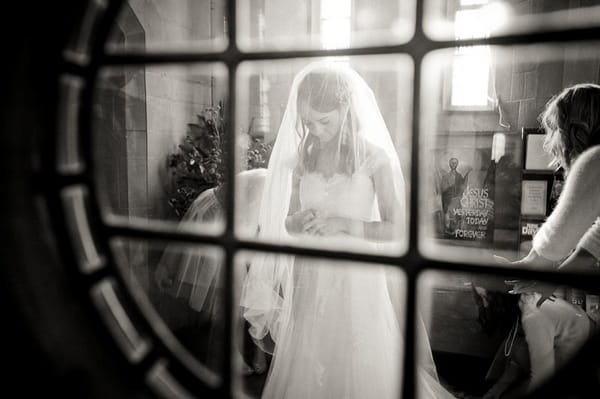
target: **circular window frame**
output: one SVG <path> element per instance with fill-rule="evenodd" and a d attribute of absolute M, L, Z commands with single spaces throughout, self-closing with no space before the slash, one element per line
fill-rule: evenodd
<path fill-rule="evenodd" d="M 95 192 L 91 137 L 91 108 L 97 74 L 102 67 L 108 65 L 218 61 L 226 63 L 229 70 L 229 91 L 233 114 L 235 75 L 237 66 L 242 60 L 351 55 L 407 53 L 415 59 L 416 70 L 413 97 L 413 165 L 411 169 L 411 181 L 416 182 L 418 177 L 420 72 L 421 60 L 430 50 L 456 46 L 456 41 L 433 41 L 423 34 L 423 4 L 417 1 L 415 38 L 403 45 L 326 51 L 309 51 L 242 53 L 235 46 L 235 23 L 229 33 L 230 43 L 226 51 L 215 53 L 106 54 L 105 42 L 122 5 L 123 1 L 91 0 L 80 29 L 64 52 L 65 67 L 60 82 L 60 101 L 55 142 L 57 146 L 50 166 L 54 172 L 53 200 L 61 204 L 61 211 L 54 218 L 61 232 L 66 233 L 70 240 L 65 246 L 65 256 L 74 265 L 80 280 L 107 329 L 127 361 L 157 395 L 172 398 L 201 397 L 211 395 L 233 396 L 231 365 L 231 339 L 224 350 L 226 358 L 222 379 L 197 362 L 166 327 L 147 300 L 129 285 L 118 266 L 109 243 L 113 237 L 123 237 L 175 239 L 180 242 L 217 244 L 225 249 L 227 269 L 231 269 L 235 252 L 241 249 L 259 250 L 383 263 L 400 267 L 407 275 L 407 306 L 406 319 L 410 324 L 415 320 L 416 282 L 420 273 L 427 270 L 441 270 L 506 275 L 506 267 L 463 265 L 424 258 L 417 249 L 418 221 L 411 220 L 409 252 L 401 257 L 343 254 L 334 252 L 248 242 L 235 238 L 231 221 L 220 237 L 152 230 L 135 225 L 127 226 L 112 225 L 103 220 Z M 600 40 L 600 27 L 517 35 L 465 41 L 465 44 L 492 44 L 505 45 L 576 40 Z M 526 278 L 541 278 L 589 288 L 600 282 L 600 277 L 569 273 L 555 273 L 526 270 L 511 271 L 512 276 Z M 574 366 L 570 365 L 554 377 L 540 392 L 553 392 L 558 381 L 568 377 Z M 413 366 L 405 374 L 404 396 L 415 394 Z M 410 215 L 418 214 L 418 188 L 416 183 L 411 191 Z M 226 196 L 227 220 L 233 220 L 234 204 L 233 193 L 227 190 Z M 231 316 L 231 276 L 226 277 L 227 316 Z M 235 0 L 228 3 L 228 19 L 235 21 Z M 407 350 L 404 361 L 405 365 L 414 365 L 415 354 Z M 407 328 L 406 341 L 407 345 L 415 342 L 414 330 Z M 597 335 L 588 346 L 599 346 L 600 339 Z M 229 320 L 226 333 L 231 338 L 231 324 Z M 584 354 L 580 352 L 573 362 L 577 362 Z M 230 171 L 229 179 L 235 182 L 235 176 Z"/>

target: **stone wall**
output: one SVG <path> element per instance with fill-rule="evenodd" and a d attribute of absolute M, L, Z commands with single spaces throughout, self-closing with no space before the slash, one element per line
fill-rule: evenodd
<path fill-rule="evenodd" d="M 144 66 L 129 66 L 118 68 L 107 68 L 100 107 L 113 118 L 106 128 L 108 132 L 99 159 L 112 212 L 120 216 L 143 219 L 176 219 L 168 204 L 167 194 L 172 180 L 167 169 L 167 156 L 175 151 L 188 130 L 188 124 L 196 122 L 198 114 L 218 100 L 215 96 L 216 85 L 225 85 L 212 66 L 167 66 L 149 64 Z M 217 1 L 202 2 L 191 0 L 130 0 L 124 7 L 115 26 L 110 43 L 113 49 L 129 51 L 157 50 L 164 51 L 192 45 L 209 46 L 213 37 L 223 37 L 224 27 L 222 9 Z M 124 247 L 129 263 L 129 273 L 154 302 L 158 296 L 153 290 L 152 272 L 157 259 L 153 259 L 147 244 L 125 243 Z M 213 20 L 222 21 L 215 24 Z"/>
<path fill-rule="evenodd" d="M 521 128 L 539 128 L 538 118 L 548 101 L 565 87 L 575 83 L 588 82 L 600 82 L 600 52 L 594 44 L 572 43 L 565 47 L 545 46 L 498 47 L 492 49 L 491 90 L 490 97 L 497 97 L 498 106 L 487 111 L 454 111 L 447 109 L 442 109 L 438 122 L 439 135 L 438 146 L 448 146 L 474 148 L 491 147 L 493 132 L 503 132 L 507 138 L 506 155 L 512 157 L 512 162 L 522 165 L 522 157 Z M 536 14 L 564 9 L 568 6 L 575 7 L 598 4 L 599 0 L 589 1 L 575 1 L 526 0 L 510 2 L 517 15 Z M 508 243 L 512 241 L 516 242 L 516 219 L 507 214 L 515 212 L 507 209 L 505 217 L 513 221 L 496 231 L 498 240 Z M 507 198 L 497 198 L 498 206 L 504 206 L 507 202 Z M 509 189 L 499 191 L 501 197 Z"/>

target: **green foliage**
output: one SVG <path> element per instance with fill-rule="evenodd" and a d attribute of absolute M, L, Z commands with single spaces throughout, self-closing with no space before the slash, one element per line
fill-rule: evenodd
<path fill-rule="evenodd" d="M 272 149 L 272 144 L 267 144 L 261 139 L 255 137 L 251 139 L 247 153 L 246 163 L 247 169 L 266 168 L 268 165 L 268 163 Z"/>
<path fill-rule="evenodd" d="M 188 124 L 188 132 L 180 145 L 177 152 L 167 157 L 167 167 L 171 172 L 173 185 L 168 201 L 169 205 L 181 219 L 191 204 L 203 191 L 222 185 L 226 175 L 225 171 L 227 138 L 228 137 L 224 114 L 223 104 L 221 101 L 218 106 L 206 108 L 202 114 L 197 116 L 197 123 Z M 272 146 L 257 138 L 251 138 L 243 164 L 246 169 L 266 167 Z"/>

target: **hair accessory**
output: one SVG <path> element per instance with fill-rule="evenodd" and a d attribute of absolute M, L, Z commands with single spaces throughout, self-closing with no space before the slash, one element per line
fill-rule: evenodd
<path fill-rule="evenodd" d="M 348 98 L 349 96 L 346 90 L 340 89 L 338 89 L 335 94 L 337 100 L 339 104 L 347 104 L 348 102 Z"/>

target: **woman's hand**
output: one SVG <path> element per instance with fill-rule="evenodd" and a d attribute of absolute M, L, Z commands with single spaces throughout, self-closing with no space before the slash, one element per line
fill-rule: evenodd
<path fill-rule="evenodd" d="M 343 217 L 316 217 L 303 225 L 303 232 L 312 235 L 328 236 L 333 235 L 346 234 L 350 233 L 351 220 Z"/>
<path fill-rule="evenodd" d="M 547 259 L 538 254 L 533 248 L 526 256 L 520 260 L 512 261 L 500 256 L 494 255 L 494 260 L 498 263 L 506 265 L 510 265 L 518 267 L 527 268 L 539 268 L 552 269 L 558 266 L 557 262 Z"/>
<path fill-rule="evenodd" d="M 534 280 L 507 280 L 505 283 L 513 286 L 509 293 L 514 294 L 528 294 L 537 292 L 541 294 L 541 298 L 537 301 L 537 306 L 540 307 L 543 302 L 551 297 L 558 287 L 557 285 L 539 282 Z M 494 259 L 499 263 L 514 266 L 528 268 L 545 268 L 547 269 L 556 267 L 557 263 L 547 259 L 538 254 L 533 248 L 526 257 L 516 261 L 509 261 L 508 259 L 494 255 Z"/>
<path fill-rule="evenodd" d="M 318 215 L 317 211 L 310 209 L 299 211 L 287 217 L 286 222 L 286 226 L 287 230 L 291 233 L 301 233 L 305 232 L 305 226 L 310 222 L 315 219 Z"/>

